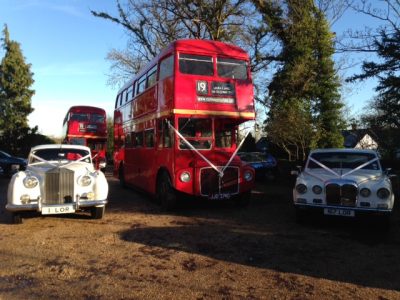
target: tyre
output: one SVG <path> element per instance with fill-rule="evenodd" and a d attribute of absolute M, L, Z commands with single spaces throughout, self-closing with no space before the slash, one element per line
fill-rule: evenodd
<path fill-rule="evenodd" d="M 234 198 L 235 204 L 237 207 L 241 207 L 242 208 L 246 207 L 250 204 L 251 196 L 251 192 L 249 191 L 244 193 L 243 193 L 239 195 Z"/>
<path fill-rule="evenodd" d="M 295 217 L 296 223 L 300 224 L 304 224 L 307 217 L 306 215 L 306 211 L 304 211 L 304 210 L 297 207 L 295 207 Z"/>
<path fill-rule="evenodd" d="M 157 182 L 157 199 L 160 204 L 163 211 L 170 211 L 176 208 L 177 202 L 177 196 L 172 186 L 170 178 L 168 174 L 164 172 L 161 175 Z"/>
<path fill-rule="evenodd" d="M 126 183 L 124 173 L 124 168 L 122 164 L 121 164 L 119 168 L 119 180 L 120 186 L 124 188 L 126 187 Z"/>
<path fill-rule="evenodd" d="M 91 215 L 92 219 L 102 219 L 105 213 L 105 206 L 101 206 L 103 207 L 92 207 L 91 210 Z"/>
<path fill-rule="evenodd" d="M 12 216 L 12 223 L 15 224 L 22 224 L 23 222 L 23 220 L 21 214 L 17 213 L 13 213 Z"/>

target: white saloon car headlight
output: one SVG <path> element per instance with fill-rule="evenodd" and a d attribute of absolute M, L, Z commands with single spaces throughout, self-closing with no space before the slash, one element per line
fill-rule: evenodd
<path fill-rule="evenodd" d="M 390 191 L 388 189 L 384 188 L 380 188 L 377 192 L 377 196 L 381 199 L 387 199 L 390 195 Z"/>
<path fill-rule="evenodd" d="M 86 175 L 82 176 L 80 176 L 77 183 L 81 186 L 87 186 L 91 184 L 92 180 L 92 178 L 90 176 Z"/>
<path fill-rule="evenodd" d="M 37 186 L 39 182 L 38 178 L 34 176 L 28 176 L 24 178 L 23 183 L 26 188 L 33 188 Z"/>
<path fill-rule="evenodd" d="M 305 194 L 307 191 L 307 186 L 304 184 L 297 184 L 295 188 L 298 193 L 301 194 Z"/>
<path fill-rule="evenodd" d="M 371 193 L 371 190 L 367 188 L 362 188 L 360 191 L 360 195 L 365 198 L 369 197 Z"/>
<path fill-rule="evenodd" d="M 318 185 L 314 185 L 312 188 L 312 191 L 316 194 L 321 194 L 322 192 L 322 187 Z"/>

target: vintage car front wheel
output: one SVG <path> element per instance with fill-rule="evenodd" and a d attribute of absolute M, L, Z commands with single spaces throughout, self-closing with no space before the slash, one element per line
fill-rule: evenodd
<path fill-rule="evenodd" d="M 124 171 L 124 167 L 122 163 L 119 168 L 118 174 L 119 176 L 119 182 L 121 187 L 125 188 L 126 186 Z"/>
<path fill-rule="evenodd" d="M 20 213 L 13 213 L 12 216 L 12 223 L 15 224 L 22 224 L 23 222 L 22 217 Z"/>
<path fill-rule="evenodd" d="M 92 219 L 102 219 L 105 213 L 105 206 L 101 206 L 103 207 L 92 207 L 91 210 L 91 215 Z"/>

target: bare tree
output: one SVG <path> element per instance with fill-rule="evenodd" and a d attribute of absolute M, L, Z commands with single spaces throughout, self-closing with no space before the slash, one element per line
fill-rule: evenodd
<path fill-rule="evenodd" d="M 252 71 L 258 71 L 264 68 L 273 58 L 266 55 L 269 46 L 268 37 L 269 31 L 260 21 L 254 7 L 246 0 L 152 0 L 148 1 L 142 0 L 129 0 L 123 4 L 118 0 L 116 1 L 119 16 L 113 16 L 106 12 L 91 11 L 93 15 L 113 22 L 122 26 L 126 30 L 129 40 L 127 49 L 122 50 L 112 49 L 107 57 L 112 63 L 109 83 L 116 85 L 124 81 L 133 74 L 145 63 L 149 61 L 163 48 L 171 42 L 178 39 L 189 38 L 218 40 L 238 44 L 247 50 L 252 56 Z"/>

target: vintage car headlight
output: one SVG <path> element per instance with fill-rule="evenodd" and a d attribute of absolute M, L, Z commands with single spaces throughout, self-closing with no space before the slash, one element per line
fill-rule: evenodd
<path fill-rule="evenodd" d="M 191 178 L 190 173 L 186 171 L 184 172 L 182 172 L 180 176 L 180 180 L 183 182 L 189 182 Z"/>
<path fill-rule="evenodd" d="M 90 176 L 86 175 L 82 176 L 81 175 L 78 179 L 78 184 L 82 186 L 87 186 L 91 184 L 92 180 Z"/>
<path fill-rule="evenodd" d="M 312 191 L 316 194 L 321 194 L 322 192 L 322 187 L 318 185 L 314 185 L 312 188 Z"/>
<path fill-rule="evenodd" d="M 244 179 L 247 181 L 251 181 L 253 179 L 253 175 L 251 171 L 245 171 L 244 174 Z"/>
<path fill-rule="evenodd" d="M 365 198 L 370 196 L 371 194 L 371 190 L 367 188 L 362 188 L 360 191 L 360 195 Z"/>
<path fill-rule="evenodd" d="M 387 199 L 390 195 L 390 191 L 386 188 L 380 188 L 377 192 L 377 196 L 381 199 Z"/>
<path fill-rule="evenodd" d="M 39 182 L 38 178 L 34 176 L 28 176 L 24 178 L 23 183 L 26 188 L 33 188 L 37 186 Z"/>
<path fill-rule="evenodd" d="M 303 194 L 307 192 L 307 186 L 303 184 L 298 184 L 296 187 L 296 191 L 301 194 Z"/>

